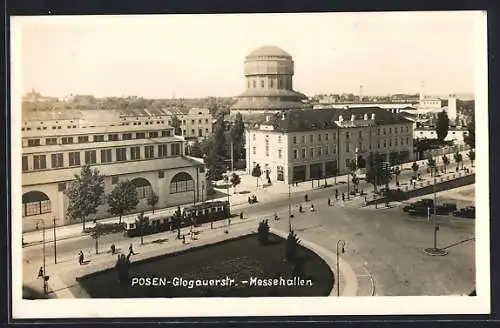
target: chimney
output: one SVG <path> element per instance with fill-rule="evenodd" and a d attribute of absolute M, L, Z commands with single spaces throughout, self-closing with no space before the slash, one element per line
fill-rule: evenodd
<path fill-rule="evenodd" d="M 375 113 L 372 113 L 371 116 L 371 120 L 375 120 Z"/>
<path fill-rule="evenodd" d="M 351 121 L 354 121 L 355 119 L 355 115 L 351 115 Z"/>

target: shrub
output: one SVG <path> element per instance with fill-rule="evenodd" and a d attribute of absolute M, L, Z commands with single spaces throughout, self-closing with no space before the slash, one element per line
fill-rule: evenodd
<path fill-rule="evenodd" d="M 298 246 L 299 248 L 300 241 L 294 231 L 291 231 L 288 236 L 287 240 L 286 241 L 286 257 L 287 261 L 294 263 L 296 261 L 296 257 Z"/>
<path fill-rule="evenodd" d="M 259 224 L 258 229 L 258 239 L 260 244 L 263 245 L 268 243 L 269 233 L 270 228 L 268 222 L 267 218 L 266 220 L 262 220 Z"/>

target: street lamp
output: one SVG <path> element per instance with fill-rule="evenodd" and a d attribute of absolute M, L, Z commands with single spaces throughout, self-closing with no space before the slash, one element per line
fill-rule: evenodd
<path fill-rule="evenodd" d="M 54 215 L 53 220 L 53 230 L 54 248 L 54 264 L 57 264 L 57 258 L 56 241 L 56 219 Z"/>
<path fill-rule="evenodd" d="M 227 195 L 227 199 L 228 205 L 230 201 L 229 199 L 230 195 L 229 194 L 229 176 L 226 174 L 224 177 L 224 181 L 226 185 Z"/>
<path fill-rule="evenodd" d="M 42 231 L 43 240 L 43 277 L 42 275 L 43 281 L 43 288 L 44 294 L 48 294 L 48 290 L 47 281 L 49 277 L 46 274 L 46 248 L 45 229 L 45 224 L 42 218 L 36 222 L 36 227 L 37 231 L 39 228 L 39 224 L 41 221 L 43 232 Z"/>
<path fill-rule="evenodd" d="M 293 215 L 291 213 L 291 185 L 292 184 L 288 183 L 288 208 L 289 226 L 289 232 L 291 232 L 292 231 L 291 220 L 293 217 Z"/>
<path fill-rule="evenodd" d="M 337 263 L 337 296 L 340 296 L 340 280 L 339 261 L 339 252 L 345 253 L 345 246 L 346 244 L 344 240 L 339 240 L 338 239 L 336 251 L 337 250 L 336 254 L 337 260 L 336 265 Z M 339 251 L 339 246 L 341 246 L 341 248 Z"/>

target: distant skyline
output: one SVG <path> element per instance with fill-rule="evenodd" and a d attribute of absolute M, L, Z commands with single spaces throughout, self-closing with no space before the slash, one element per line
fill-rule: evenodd
<path fill-rule="evenodd" d="M 295 63 L 294 89 L 310 96 L 321 93 L 358 93 L 363 84 L 363 95 L 382 95 L 400 93 L 419 93 L 421 82 L 425 80 L 425 94 L 474 93 L 474 71 L 477 64 L 477 28 L 483 16 L 481 12 L 400 12 L 394 13 L 254 14 L 236 15 L 198 15 L 22 17 L 12 17 L 12 58 L 17 58 L 23 94 L 34 89 L 45 96 L 63 97 L 70 94 L 90 94 L 97 97 L 116 96 L 136 96 L 148 98 L 231 97 L 237 96 L 243 92 L 245 84 L 243 68 L 245 56 L 262 45 L 276 45 L 291 54 Z"/>

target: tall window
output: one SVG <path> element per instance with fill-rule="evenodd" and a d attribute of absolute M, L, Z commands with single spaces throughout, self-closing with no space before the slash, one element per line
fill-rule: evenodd
<path fill-rule="evenodd" d="M 33 158 L 33 164 L 34 170 L 46 169 L 46 155 L 34 155 Z"/>
<path fill-rule="evenodd" d="M 70 152 L 69 155 L 69 166 L 79 166 L 80 164 L 80 152 Z"/>
<path fill-rule="evenodd" d="M 254 146 L 252 150 L 253 150 L 253 155 L 256 155 L 256 147 Z"/>
<path fill-rule="evenodd" d="M 52 154 L 51 157 L 51 164 L 52 168 L 58 168 L 63 167 L 63 153 L 59 153 L 55 154 Z"/>
<path fill-rule="evenodd" d="M 401 126 L 400 131 L 402 134 L 403 132 L 403 126 Z"/>
<path fill-rule="evenodd" d="M 28 147 L 39 146 L 40 146 L 40 139 L 28 139 Z"/>
<path fill-rule="evenodd" d="M 191 120 L 191 124 L 194 125 L 195 124 L 195 120 Z"/>
<path fill-rule="evenodd" d="M 293 152 L 294 152 L 294 159 L 298 159 L 298 150 L 295 149 Z"/>
<path fill-rule="evenodd" d="M 292 138 L 292 143 L 295 144 L 297 143 L 297 138 L 298 137 L 294 136 Z"/>
<path fill-rule="evenodd" d="M 362 138 L 362 132 L 360 129 L 358 137 L 361 138 Z"/>
<path fill-rule="evenodd" d="M 389 147 L 392 147 L 392 139 L 389 139 Z"/>
<path fill-rule="evenodd" d="M 62 137 L 62 144 L 73 144 L 73 137 Z"/>
<path fill-rule="evenodd" d="M 183 172 L 176 174 L 172 179 L 172 180 L 170 184 L 170 193 L 179 193 L 193 191 L 194 189 L 194 181 L 190 175 L 184 172 Z"/>
<path fill-rule="evenodd" d="M 301 138 L 301 141 L 304 145 L 305 141 L 305 137 L 304 134 Z"/>
<path fill-rule="evenodd" d="M 261 80 L 261 88 L 264 88 L 264 80 Z"/>
<path fill-rule="evenodd" d="M 325 146 L 324 149 L 324 154 L 325 156 L 329 156 L 329 150 L 328 146 Z"/>
<path fill-rule="evenodd" d="M 168 155 L 167 151 L 168 145 L 166 144 L 160 144 L 162 145 L 158 145 L 158 157 L 167 157 Z"/>
<path fill-rule="evenodd" d="M 282 142 L 282 138 L 279 134 L 278 139 L 278 143 L 281 143 Z"/>
<path fill-rule="evenodd" d="M 389 130 L 389 134 L 392 134 L 392 128 L 390 126 Z"/>
<path fill-rule="evenodd" d="M 117 148 L 116 151 L 116 160 L 119 161 L 126 161 L 127 159 L 126 148 Z"/>
<path fill-rule="evenodd" d="M 318 134 L 318 141 L 321 142 L 321 138 L 322 140 L 321 135 L 321 134 Z"/>
<path fill-rule="evenodd" d="M 282 157 L 282 151 L 280 148 L 278 151 L 278 158 L 281 159 Z"/>
<path fill-rule="evenodd" d="M 336 150 L 337 152 L 336 147 L 334 144 L 332 147 L 332 153 L 335 154 L 336 154 Z"/>
<path fill-rule="evenodd" d="M 318 147 L 316 153 L 317 151 L 317 157 L 320 158 L 321 158 L 322 154 L 322 148 L 320 147 Z"/>
<path fill-rule="evenodd" d="M 57 138 L 46 138 L 45 140 L 45 144 L 48 145 L 57 145 Z"/>
<path fill-rule="evenodd" d="M 383 128 L 383 135 L 386 135 L 386 128 Z"/>
<path fill-rule="evenodd" d="M 406 127 L 406 131 L 408 134 L 409 130 L 409 127 L 407 125 Z"/>
<path fill-rule="evenodd" d="M 270 81 L 270 88 L 274 88 L 274 81 L 272 78 Z"/>
<path fill-rule="evenodd" d="M 170 130 L 163 130 L 162 133 L 162 137 L 170 136 L 171 134 Z"/>
<path fill-rule="evenodd" d="M 22 170 L 23 172 L 28 170 L 28 157 L 26 156 L 22 156 Z"/>
<path fill-rule="evenodd" d="M 93 137 L 93 141 L 96 142 L 104 142 L 104 135 L 94 135 Z"/>
<path fill-rule="evenodd" d="M 137 132 L 136 135 L 136 139 L 144 139 L 145 137 L 145 133 L 143 132 Z"/>
<path fill-rule="evenodd" d="M 174 156 L 179 156 L 180 154 L 181 148 L 179 143 L 175 143 L 171 144 L 171 155 Z"/>
<path fill-rule="evenodd" d="M 387 147 L 386 140 L 383 140 L 383 147 L 386 148 Z"/>
<path fill-rule="evenodd" d="M 96 162 L 96 151 L 94 150 L 90 151 L 85 151 L 85 164 L 95 164 Z"/>
<path fill-rule="evenodd" d="M 122 136 L 122 140 L 131 140 L 132 138 L 132 134 L 130 133 L 124 133 Z"/>
<path fill-rule="evenodd" d="M 283 166 L 277 166 L 277 180 L 280 181 L 284 181 L 284 170 Z"/>
<path fill-rule="evenodd" d="M 23 212 L 23 216 L 31 216 L 49 213 L 51 212 L 51 204 L 49 199 L 46 194 L 36 191 L 32 191 L 27 193 L 22 196 Z"/>
<path fill-rule="evenodd" d="M 141 155 L 140 154 L 140 147 L 138 146 L 134 147 L 132 147 L 130 148 L 131 156 L 131 160 L 136 160 L 140 159 Z"/>
<path fill-rule="evenodd" d="M 154 158 L 154 146 L 150 145 L 151 146 L 146 146 L 144 147 L 145 151 L 145 158 Z"/>
<path fill-rule="evenodd" d="M 301 151 L 301 156 L 304 160 L 306 157 L 306 150 L 304 147 Z"/>
<path fill-rule="evenodd" d="M 87 136 L 78 136 L 78 143 L 88 143 L 89 141 L 89 137 Z"/>
<path fill-rule="evenodd" d="M 265 143 L 265 152 L 266 156 L 269 156 L 269 142 L 268 138 L 266 138 Z"/>
<path fill-rule="evenodd" d="M 350 143 L 346 143 L 346 152 L 350 152 Z"/>
<path fill-rule="evenodd" d="M 347 132 L 345 134 L 347 140 L 349 140 L 350 136 L 350 134 L 351 133 Z"/>
<path fill-rule="evenodd" d="M 108 141 L 118 141 L 118 134 L 108 134 Z"/>
<path fill-rule="evenodd" d="M 325 135 L 325 140 L 328 141 L 329 139 L 329 135 L 327 132 Z"/>
<path fill-rule="evenodd" d="M 112 150 L 110 149 L 104 149 L 102 150 L 101 151 L 101 163 L 108 163 L 112 162 Z"/>
<path fill-rule="evenodd" d="M 314 157 L 314 148 L 310 148 L 310 158 L 313 159 Z"/>
<path fill-rule="evenodd" d="M 309 138 L 309 142 L 312 143 L 313 143 L 313 135 L 310 135 Z"/>

